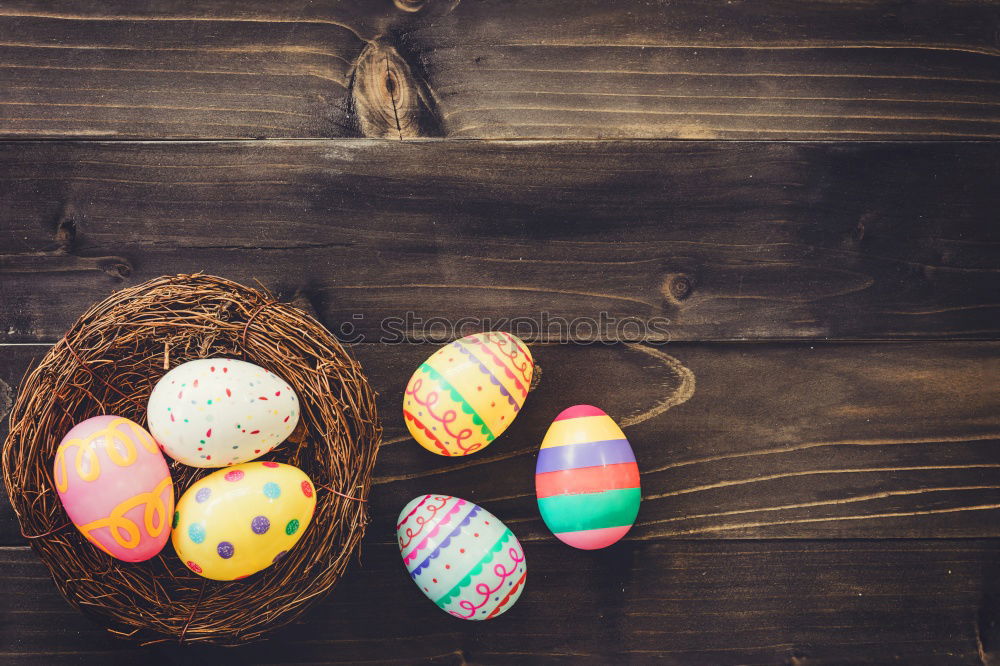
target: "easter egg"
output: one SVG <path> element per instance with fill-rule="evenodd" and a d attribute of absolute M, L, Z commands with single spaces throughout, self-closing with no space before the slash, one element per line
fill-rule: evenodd
<path fill-rule="evenodd" d="M 445 495 L 425 495 L 415 498 L 402 509 L 397 522 L 397 537 L 404 564 L 410 576 L 425 595 L 443 610 L 459 618 L 471 620 L 491 619 L 507 611 L 522 594 L 526 578 L 526 564 L 522 547 L 512 531 L 492 514 L 470 501 Z"/>
<path fill-rule="evenodd" d="M 56 451 L 53 476 L 59 497 L 72 522 L 89 541 L 107 554 L 126 562 L 140 562 L 157 555 L 166 543 L 169 533 L 169 522 L 174 506 L 173 486 L 166 461 L 151 435 L 138 424 L 128 419 L 111 415 L 102 415 L 85 420 L 71 429 L 62 440 Z"/>
<path fill-rule="evenodd" d="M 297 543 L 310 523 L 316 505 L 315 488 L 308 476 L 294 466 L 269 461 L 245 463 L 218 470 L 204 477 L 191 486 L 178 501 L 173 520 L 172 544 L 178 556 L 190 570 L 206 578 L 217 580 L 233 580 L 252 575 L 278 561 Z"/>
<path fill-rule="evenodd" d="M 287 438 L 295 428 L 299 417 L 299 402 L 295 393 L 286 382 L 274 374 L 254 364 L 227 358 L 213 358 L 190 361 L 173 368 L 158 381 L 149 398 L 147 416 L 150 432 L 168 455 L 180 462 L 193 467 L 221 467 L 252 460 L 268 452 Z"/>
<path fill-rule="evenodd" d="M 604 548 L 618 541 L 628 532 L 636 519 L 641 499 L 639 471 L 631 446 L 619 426 L 601 409 L 588 405 L 576 405 L 561 412 L 550 426 L 542 442 L 537 459 L 535 480 L 537 501 L 543 521 L 556 537 L 568 545 L 585 550 Z"/>
<path fill-rule="evenodd" d="M 488 332 L 465 336 L 443 347 L 430 356 L 413 374 L 405 390 L 403 405 L 404 419 L 411 435 L 425 448 L 440 455 L 449 456 L 467 455 L 485 448 L 509 426 L 522 407 L 530 386 L 534 368 L 533 359 L 525 344 L 518 338 L 505 332 Z"/>

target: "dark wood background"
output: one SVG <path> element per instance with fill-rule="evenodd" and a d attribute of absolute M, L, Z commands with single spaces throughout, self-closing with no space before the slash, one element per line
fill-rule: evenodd
<path fill-rule="evenodd" d="M 26 664 L 109 663 L 558 662 L 1000 664 L 1000 57 L 1000 5 L 986 0 L 931 2 L 549 0 L 191 1 L 4 0 L 0 13 L 0 417 L 6 416 L 22 376 L 88 305 L 120 287 L 166 273 L 205 271 L 263 285 L 309 309 L 348 341 L 379 394 L 385 428 L 362 557 L 328 599 L 270 641 L 243 649 L 139 647 L 116 640 L 67 605 L 28 546 L 6 499 L 0 507 L 0 661 Z M 405 380 L 433 347 L 416 327 L 403 345 L 381 342 L 380 320 L 408 312 L 426 318 L 597 317 L 601 312 L 657 328 L 644 340 L 632 328 L 576 328 L 568 345 L 539 330 L 524 333 L 545 372 L 529 408 L 488 451 L 456 462 L 433 456 L 408 439 L 398 410 Z M 488 623 L 463 623 L 438 612 L 403 575 L 392 533 L 399 506 L 422 492 L 447 492 L 480 502 L 506 521 L 525 543 L 532 577 L 514 610 Z M 622 544 L 593 554 L 567 549 L 545 531 L 533 500 L 533 456 L 549 421 L 566 405 L 596 402 L 623 424 L 643 470 L 644 500 L 637 525 Z"/>

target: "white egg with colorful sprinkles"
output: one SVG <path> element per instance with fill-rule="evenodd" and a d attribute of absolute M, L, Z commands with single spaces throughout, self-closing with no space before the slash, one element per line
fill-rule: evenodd
<path fill-rule="evenodd" d="M 229 358 L 210 358 L 190 361 L 173 368 L 158 381 L 149 398 L 147 412 L 149 430 L 165 453 L 181 463 L 196 467 L 224 467 L 253 460 L 272 450 L 290 435 L 298 423 L 300 410 L 298 397 L 289 384 L 272 372 L 251 363 Z"/>

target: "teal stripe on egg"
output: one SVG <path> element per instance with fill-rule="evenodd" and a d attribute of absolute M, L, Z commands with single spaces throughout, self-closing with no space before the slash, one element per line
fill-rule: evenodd
<path fill-rule="evenodd" d="M 587 493 L 568 495 L 556 495 L 538 499 L 539 510 L 545 523 L 553 533 L 580 531 L 632 525 L 637 515 L 641 499 L 641 488 L 626 488 L 609 490 L 597 493 Z"/>

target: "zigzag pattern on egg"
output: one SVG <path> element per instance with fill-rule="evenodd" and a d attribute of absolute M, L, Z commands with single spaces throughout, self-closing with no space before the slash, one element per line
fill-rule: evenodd
<path fill-rule="evenodd" d="M 403 412 L 409 432 L 424 448 L 440 455 L 451 456 L 467 455 L 483 449 L 503 433 L 520 411 L 529 390 L 534 369 L 534 362 L 528 350 L 516 337 L 504 332 L 490 332 L 467 336 L 442 347 L 419 366 L 410 379 L 404 393 Z"/>
<path fill-rule="evenodd" d="M 427 495 L 413 499 L 401 512 L 397 525 L 397 537 L 404 563 L 411 577 L 425 595 L 443 610 L 456 617 L 472 620 L 486 620 L 503 613 L 515 603 L 523 590 L 526 577 L 526 565 L 523 550 L 515 535 L 498 519 L 480 506 L 462 499 L 443 495 Z"/>

